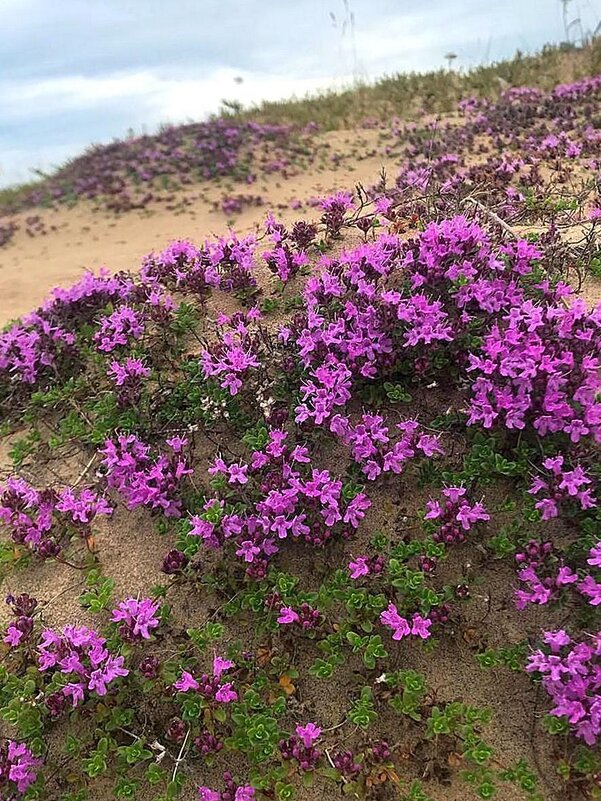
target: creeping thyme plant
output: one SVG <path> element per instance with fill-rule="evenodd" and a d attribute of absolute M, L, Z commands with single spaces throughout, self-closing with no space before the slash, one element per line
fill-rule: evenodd
<path fill-rule="evenodd" d="M 182 240 L 146 257 L 138 274 L 86 275 L 69 289 L 57 289 L 39 309 L 8 326 L 0 336 L 0 394 L 8 467 L 0 485 L 0 563 L 6 590 L 0 669 L 0 798 L 5 799 L 131 799 L 235 801 L 348 797 L 421 801 L 430 798 L 601 798 L 601 514 L 599 507 L 601 420 L 601 307 L 588 305 L 574 289 L 598 256 L 600 135 L 595 123 L 601 78 L 591 78 L 553 90 L 509 89 L 496 102 L 472 98 L 461 103 L 459 120 L 438 130 L 394 124 L 388 133 L 404 152 L 396 182 L 328 196 L 315 204 L 313 218 L 286 225 L 270 213 L 259 236 L 217 238 L 198 245 Z M 283 135 L 281 129 L 234 127 L 213 157 L 228 172 L 243 144 Z M 195 130 L 203 146 L 194 168 L 208 171 L 211 128 Z M 584 232 L 580 240 L 561 235 L 570 224 Z M 104 184 L 84 188 L 95 197 Z"/>

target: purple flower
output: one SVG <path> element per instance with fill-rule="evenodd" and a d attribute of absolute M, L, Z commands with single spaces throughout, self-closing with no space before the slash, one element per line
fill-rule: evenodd
<path fill-rule="evenodd" d="M 322 731 L 320 727 L 311 722 L 309 722 L 303 726 L 297 725 L 295 730 L 297 735 L 302 741 L 305 748 L 310 748 L 319 737 Z"/>
<path fill-rule="evenodd" d="M 592 576 L 586 576 L 578 585 L 578 589 L 580 593 L 589 599 L 588 603 L 593 606 L 597 606 L 601 605 L 601 583 L 597 582 Z"/>
<path fill-rule="evenodd" d="M 349 562 L 348 567 L 350 573 L 350 577 L 354 580 L 362 576 L 369 575 L 370 571 L 368 560 L 368 557 L 365 557 L 358 557 L 353 561 Z"/>
<path fill-rule="evenodd" d="M 234 797 L 234 801 L 254 801 L 256 797 L 255 789 L 252 786 L 249 785 L 245 786 L 241 786 L 236 789 L 236 792 Z"/>
<path fill-rule="evenodd" d="M 12 622 L 7 628 L 7 632 L 3 639 L 4 642 L 14 647 L 18 646 L 20 642 L 23 637 L 23 632 L 18 629 Z"/>
<path fill-rule="evenodd" d="M 199 786 L 198 789 L 199 797 L 199 801 L 220 801 L 221 798 L 221 794 L 205 786 Z"/>
<path fill-rule="evenodd" d="M 34 622 L 33 615 L 37 605 L 37 600 L 24 593 L 17 598 L 15 598 L 9 595 L 6 600 L 13 614 L 17 615 L 16 619 L 9 623 L 3 641 L 12 647 L 17 647 L 30 639 L 34 629 Z"/>
<path fill-rule="evenodd" d="M 292 624 L 299 622 L 300 618 L 298 614 L 295 610 L 290 607 L 282 606 L 279 611 L 279 615 L 277 619 L 277 622 L 282 625 Z"/>
<path fill-rule="evenodd" d="M 215 700 L 221 703 L 229 703 L 237 700 L 238 696 L 237 692 L 233 688 L 232 682 L 227 682 L 219 687 L 215 694 Z"/>
<path fill-rule="evenodd" d="M 166 444 L 172 449 L 174 453 L 181 453 L 185 449 L 188 444 L 188 440 L 186 437 L 174 436 L 165 440 Z"/>
<path fill-rule="evenodd" d="M 365 511 L 371 507 L 372 503 L 364 493 L 359 493 L 353 497 L 353 498 L 348 505 L 343 517 L 343 521 L 350 524 L 353 528 L 357 528 L 360 522 L 365 516 Z"/>
<path fill-rule="evenodd" d="M 228 482 L 232 484 L 236 483 L 243 484 L 248 483 L 247 469 L 247 465 L 232 464 L 228 468 Z"/>
<path fill-rule="evenodd" d="M 189 672 L 184 670 L 181 675 L 179 679 L 174 683 L 173 687 L 180 692 L 184 692 L 195 691 L 199 689 L 200 685 Z"/>
<path fill-rule="evenodd" d="M 563 586 L 567 585 L 572 584 L 578 581 L 578 575 L 568 566 L 562 566 L 557 570 L 557 575 L 555 579 L 557 586 Z"/>
<path fill-rule="evenodd" d="M 0 787 L 8 791 L 7 799 L 16 798 L 14 791 L 15 787 L 19 794 L 24 794 L 31 785 L 36 781 L 38 768 L 42 765 L 42 760 L 34 757 L 30 749 L 24 744 L 9 739 L 6 745 L 0 748 Z"/>
<path fill-rule="evenodd" d="M 549 645 L 553 653 L 559 653 L 561 648 L 571 643 L 571 639 L 567 633 L 563 630 L 559 630 L 554 632 L 550 631 L 545 632 L 543 638 L 545 644 Z"/>
<path fill-rule="evenodd" d="M 432 622 L 429 618 L 424 618 L 419 614 L 415 613 L 413 616 L 412 621 L 411 634 L 419 637 L 423 639 L 427 639 L 431 636 L 431 632 L 429 630 Z"/>
<path fill-rule="evenodd" d="M 140 600 L 129 598 L 119 603 L 117 608 L 112 611 L 111 622 L 123 622 L 119 629 L 121 635 L 129 639 L 150 639 L 151 635 L 150 629 L 158 627 L 159 619 L 155 616 L 160 606 L 158 601 L 154 602 L 148 598 Z"/>
<path fill-rule="evenodd" d="M 83 701 L 85 696 L 83 683 L 79 682 L 71 682 L 63 687 L 62 691 L 65 697 L 71 697 L 72 705 L 74 707 L 78 706 Z M 94 689 L 91 685 L 89 689 Z"/>
<path fill-rule="evenodd" d="M 177 549 L 171 549 L 165 556 L 160 570 L 168 575 L 174 575 L 180 572 L 185 568 L 189 561 L 187 556 L 181 551 Z"/>
<path fill-rule="evenodd" d="M 572 732 L 591 746 L 595 745 L 601 733 L 600 691 L 601 687 L 600 659 L 601 655 L 601 633 L 577 641 L 569 636 L 564 630 L 553 632 L 545 632 L 543 639 L 545 644 L 550 647 L 551 655 L 540 649 L 530 655 L 525 670 L 531 673 L 539 673 L 542 677 L 542 684 L 553 703 L 550 714 L 559 717 L 566 716 L 569 722 Z"/>
<path fill-rule="evenodd" d="M 229 670 L 234 666 L 234 662 L 215 655 L 213 662 L 213 673 L 215 677 L 219 679 L 223 673 Z"/>
<path fill-rule="evenodd" d="M 589 551 L 589 558 L 587 559 L 587 563 L 592 566 L 599 567 L 601 568 L 601 540 Z"/>
<path fill-rule="evenodd" d="M 49 629 L 43 629 L 39 642 L 37 656 L 39 670 L 42 672 L 50 670 L 58 671 L 68 676 L 77 676 L 77 681 L 72 680 L 62 688 L 63 695 L 71 697 L 74 707 L 85 701 L 85 689 L 104 695 L 108 692 L 109 685 L 117 679 L 128 675 L 129 671 L 124 666 L 124 657 L 111 654 L 107 648 L 105 639 L 96 632 L 83 626 L 71 626 L 67 625 L 59 632 Z"/>
<path fill-rule="evenodd" d="M 153 655 L 148 655 L 142 659 L 138 667 L 139 670 L 142 676 L 149 679 L 153 679 L 158 676 L 160 665 L 159 659 Z"/>
<path fill-rule="evenodd" d="M 399 616 L 397 608 L 393 603 L 390 603 L 386 610 L 381 613 L 380 620 L 383 625 L 393 630 L 393 639 L 400 640 L 411 633 L 411 628 L 406 618 Z"/>
<path fill-rule="evenodd" d="M 342 775 L 348 778 L 352 778 L 361 772 L 362 767 L 360 763 L 356 762 L 353 752 L 349 750 L 336 754 L 333 759 L 334 766 Z"/>
<path fill-rule="evenodd" d="M 241 557 L 243 557 L 246 562 L 253 562 L 256 556 L 261 553 L 261 549 L 255 545 L 252 541 L 246 540 L 241 543 L 239 548 L 236 550 L 236 554 Z"/>

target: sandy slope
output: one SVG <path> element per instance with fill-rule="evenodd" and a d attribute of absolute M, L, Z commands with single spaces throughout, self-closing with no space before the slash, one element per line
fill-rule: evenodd
<path fill-rule="evenodd" d="M 381 130 L 360 129 L 326 133 L 315 137 L 315 146 L 337 155 L 338 165 L 320 159 L 309 169 L 284 179 L 278 174 L 263 176 L 252 186 L 227 182 L 227 187 L 210 182 L 179 192 L 170 204 L 156 204 L 145 211 L 132 211 L 118 215 L 96 209 L 85 201 L 72 208 L 35 210 L 48 233 L 29 237 L 22 223 L 10 244 L 0 250 L 0 326 L 37 307 L 54 286 L 67 286 L 88 270 L 97 271 L 101 266 L 113 271 L 137 269 L 144 255 L 153 250 L 160 250 L 172 239 L 188 238 L 197 243 L 212 235 L 224 234 L 230 225 L 238 233 L 252 232 L 260 225 L 268 211 L 274 211 L 278 217 L 286 221 L 318 217 L 318 212 L 305 203 L 311 198 L 324 195 L 339 189 L 351 189 L 358 183 L 368 186 L 376 183 L 383 168 L 390 177 L 396 174 L 400 156 L 392 136 Z M 229 220 L 220 209 L 214 209 L 224 194 L 234 195 L 250 193 L 263 196 L 264 206 L 247 208 Z M 601 301 L 601 280 L 588 277 L 581 290 L 589 306 Z M 19 224 L 35 211 L 31 210 L 15 218 Z M 291 200 L 302 201 L 302 208 L 292 209 Z"/>
<path fill-rule="evenodd" d="M 225 192 L 210 182 L 179 193 L 176 199 L 190 203 L 178 212 L 158 204 L 146 211 L 133 211 L 118 216 L 94 209 L 84 201 L 73 208 L 37 211 L 49 233 L 32 237 L 21 227 L 9 245 L 0 250 L 0 325 L 36 307 L 55 285 L 65 286 L 75 280 L 87 269 L 96 270 L 103 265 L 112 271 L 136 269 L 145 253 L 164 247 L 173 238 L 189 238 L 198 243 L 211 234 L 223 234 L 231 221 L 236 232 L 250 232 L 263 220 L 268 210 L 287 220 L 318 215 L 312 208 L 290 209 L 290 200 L 297 199 L 305 203 L 309 198 L 338 189 L 351 189 L 358 181 L 365 184 L 376 183 L 381 167 L 387 167 L 390 174 L 394 174 L 394 160 L 372 153 L 378 149 L 379 131 L 364 130 L 329 133 L 321 137 L 335 152 L 346 156 L 338 167 L 315 165 L 314 169 L 283 180 L 279 174 L 260 178 L 250 191 L 269 199 L 263 207 L 249 207 L 229 221 L 221 210 L 213 211 L 213 205 Z M 228 194 L 249 193 L 248 185 L 241 184 L 228 190 Z M 369 154 L 357 160 L 355 153 Z M 33 212 L 20 214 L 23 219 Z"/>

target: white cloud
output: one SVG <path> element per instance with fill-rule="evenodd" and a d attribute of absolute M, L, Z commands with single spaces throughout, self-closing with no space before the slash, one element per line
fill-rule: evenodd
<path fill-rule="evenodd" d="M 47 80 L 22 82 L 15 85 L 0 84 L 0 104 L 4 121 L 14 121 L 74 110 L 101 110 L 104 105 L 124 101 L 130 101 L 151 112 L 151 118 L 145 120 L 150 124 L 165 121 L 178 121 L 193 117 L 198 118 L 215 111 L 223 99 L 236 100 L 246 105 L 262 100 L 275 100 L 295 96 L 301 97 L 316 90 L 330 88 L 334 84 L 342 85 L 350 76 L 334 81 L 329 77 L 301 77 L 252 72 L 225 67 L 207 73 L 202 77 L 184 79 L 164 76 L 149 70 L 96 77 L 68 76 Z"/>
<path fill-rule="evenodd" d="M 342 85 L 345 80 L 351 80 L 349 75 L 335 82 L 328 76 L 306 78 L 295 76 L 282 76 L 274 74 L 258 73 L 225 68 L 217 70 L 202 78 L 182 80 L 166 80 L 158 82 L 150 98 L 158 121 L 170 120 L 181 121 L 190 118 L 198 118 L 216 111 L 222 100 L 235 100 L 246 106 L 262 100 L 278 100 L 293 97 L 303 97 L 307 94 L 323 89 L 331 88 L 334 84 Z"/>
<path fill-rule="evenodd" d="M 0 103 L 2 107 L 4 120 L 15 120 L 75 109 L 91 108 L 110 100 L 144 97 L 152 90 L 154 79 L 151 72 L 138 72 L 133 74 L 109 75 L 99 77 L 67 76 L 43 80 L 35 80 L 0 84 Z"/>
<path fill-rule="evenodd" d="M 45 147 L 41 153 L 30 148 L 19 148 L 3 149 L 0 155 L 0 187 L 10 185 L 14 183 L 30 181 L 36 178 L 35 169 L 46 171 L 63 163 L 69 158 L 80 153 L 88 143 L 84 142 L 72 142 L 67 144 Z"/>
<path fill-rule="evenodd" d="M 162 123 L 175 123 L 204 118 L 217 110 L 223 100 L 236 100 L 246 105 L 263 100 L 276 100 L 295 96 L 300 97 L 318 90 L 344 85 L 350 75 L 333 82 L 330 77 L 310 78 L 248 72 L 225 67 L 206 73 L 203 77 L 180 79 L 146 71 L 108 75 L 99 77 L 67 76 L 62 78 L 24 82 L 14 86 L 0 85 L 0 104 L 4 122 L 36 124 L 35 120 L 50 117 L 60 120 L 60 116 L 71 111 L 83 111 L 93 119 L 101 119 L 108 108 L 127 104 L 131 116 L 118 135 L 124 135 L 128 125 L 152 130 Z M 0 156 L 0 186 L 31 178 L 31 166 L 46 170 L 80 153 L 90 142 L 86 141 L 70 141 L 65 144 L 46 144 L 39 148 L 14 148 L 3 150 Z"/>

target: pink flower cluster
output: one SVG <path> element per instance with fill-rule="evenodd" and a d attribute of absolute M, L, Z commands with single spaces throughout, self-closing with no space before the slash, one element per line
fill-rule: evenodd
<path fill-rule="evenodd" d="M 217 320 L 219 340 L 217 344 L 210 349 L 206 349 L 201 352 L 201 366 L 205 378 L 217 377 L 221 387 L 228 390 L 232 396 L 239 392 L 243 385 L 242 379 L 251 368 L 259 368 L 261 365 L 258 359 L 257 347 L 258 343 L 249 328 L 249 324 L 260 318 L 260 311 L 255 308 L 245 314 L 237 313 L 230 317 L 221 314 Z"/>
<path fill-rule="evenodd" d="M 578 143 L 571 141 L 567 133 L 562 131 L 558 134 L 552 133 L 545 136 L 537 143 L 532 143 L 533 148 L 544 154 L 548 154 L 560 159 L 562 158 L 575 158 L 581 154 L 583 148 Z"/>
<path fill-rule="evenodd" d="M 518 570 L 517 576 L 522 585 L 515 593 L 515 603 L 517 609 L 522 610 L 526 608 L 528 604 L 544 605 L 556 597 L 563 587 L 575 584 L 578 580 L 578 576 L 569 566 L 561 565 L 554 570 L 549 568 L 549 575 L 540 577 L 543 564 L 536 568 L 530 564 Z"/>
<path fill-rule="evenodd" d="M 541 436 L 564 431 L 575 444 L 588 434 L 601 443 L 601 403 L 597 398 L 601 386 L 599 353 L 601 349 L 601 305 L 591 312 L 580 298 L 566 308 L 559 305 L 540 305 L 528 300 L 509 311 L 498 324 L 494 324 L 482 343 L 482 354 L 470 354 L 468 370 L 474 374 L 468 424 L 481 423 L 486 429 L 501 421 L 507 428 L 520 430 L 530 423 Z"/>
<path fill-rule="evenodd" d="M 332 195 L 325 197 L 319 201 L 319 205 L 323 212 L 321 221 L 325 226 L 328 235 L 334 237 L 338 235 L 344 223 L 347 212 L 354 208 L 353 199 L 351 193 L 340 191 Z"/>
<path fill-rule="evenodd" d="M 301 603 L 297 610 L 289 606 L 281 606 L 277 620 L 278 624 L 283 625 L 290 625 L 297 624 L 301 629 L 306 631 L 315 628 L 319 625 L 321 617 L 319 611 L 307 603 Z"/>
<path fill-rule="evenodd" d="M 287 445 L 288 433 L 273 427 L 269 432 L 268 441 L 264 448 L 253 452 L 249 463 L 237 463 L 228 466 L 222 459 L 217 459 L 211 468 L 213 474 L 219 473 L 226 476 L 229 485 L 244 484 L 246 496 L 253 498 L 249 509 L 243 513 L 228 511 L 225 501 L 218 498 L 209 499 L 205 504 L 204 513 L 192 517 L 190 535 L 202 537 L 208 547 L 218 548 L 230 542 L 236 545 L 236 554 L 249 566 L 249 575 L 264 576 L 267 562 L 279 549 L 278 542 L 289 537 L 300 538 L 314 545 L 323 544 L 337 532 L 346 533 L 358 527 L 371 503 L 364 493 L 359 492 L 346 502 L 342 495 L 342 481 L 333 477 L 328 470 L 320 471 L 313 467 L 306 447 L 302 445 Z"/>
<path fill-rule="evenodd" d="M 519 280 L 541 253 L 527 242 L 519 242 L 494 253 L 490 240 L 479 226 L 460 217 L 429 225 L 418 237 L 408 242 L 386 233 L 375 241 L 342 253 L 338 260 L 322 259 L 320 273 L 308 280 L 305 291 L 306 313 L 280 330 L 280 342 L 295 349 L 306 374 L 300 388 L 301 402 L 296 409 L 296 422 L 312 421 L 319 426 L 350 399 L 353 381 L 385 377 L 397 368 L 422 376 L 452 362 L 444 377 L 447 382 L 455 370 L 489 369 L 489 361 L 475 353 L 471 364 L 467 357 L 473 324 L 484 325 L 484 340 L 495 336 L 495 319 L 512 319 L 531 307 Z M 589 375 L 592 361 L 581 361 L 589 347 L 575 330 L 567 337 L 566 350 L 577 346 L 573 356 Z M 578 401 L 589 398 L 594 383 L 592 377 L 576 396 Z M 469 410 L 472 424 L 480 419 L 480 404 L 476 399 Z M 559 321 L 549 302 L 546 313 L 564 330 L 567 320 Z M 479 374 L 474 382 L 478 396 L 489 386 L 478 382 Z M 595 316 L 588 322 L 580 320 L 578 325 L 593 329 Z M 499 364 L 500 376 L 506 372 Z"/>
<path fill-rule="evenodd" d="M 37 599 L 30 597 L 26 592 L 16 598 L 11 595 L 7 596 L 6 602 L 15 618 L 8 625 L 3 641 L 13 648 L 23 644 L 29 640 L 33 633 L 34 629 L 34 622 L 33 615 L 38 605 Z"/>
<path fill-rule="evenodd" d="M 66 487 L 58 493 L 58 498 L 55 509 L 67 515 L 74 524 L 82 524 L 86 526 L 99 514 L 109 516 L 112 514 L 112 509 L 106 500 L 89 489 L 76 490 L 70 487 Z"/>
<path fill-rule="evenodd" d="M 181 513 L 181 499 L 178 491 L 184 477 L 192 473 L 184 457 L 180 455 L 183 441 L 167 441 L 171 454 L 151 455 L 151 447 L 133 435 L 119 435 L 116 442 L 108 439 L 100 452 L 104 457 L 102 464 L 106 471 L 107 482 L 109 487 L 117 490 L 130 510 L 138 506 L 145 506 L 151 509 L 161 509 L 164 515 L 170 517 L 179 517 Z"/>
<path fill-rule="evenodd" d="M 71 324 L 84 321 L 91 321 L 94 315 L 110 303 L 116 304 L 128 300 L 134 288 L 133 279 L 123 274 L 113 275 L 108 269 L 102 268 L 97 276 L 90 271 L 86 272 L 81 279 L 67 288 L 57 287 L 53 290 L 49 298 L 43 303 L 39 312 L 40 316 L 50 319 L 66 318 Z"/>
<path fill-rule="evenodd" d="M 249 785 L 236 785 L 229 773 L 224 773 L 224 780 L 227 788 L 223 793 L 211 789 L 205 786 L 198 787 L 199 801 L 255 801 L 256 796 L 255 789 Z"/>
<path fill-rule="evenodd" d="M 98 350 L 105 352 L 111 352 L 118 347 L 130 345 L 131 340 L 139 340 L 145 331 L 144 315 L 136 309 L 127 305 L 121 305 L 111 314 L 102 318 L 99 329 L 94 336 L 94 340 L 98 343 Z"/>
<path fill-rule="evenodd" d="M 295 409 L 295 422 L 302 423 L 311 420 L 317 425 L 321 425 L 332 413 L 337 406 L 343 406 L 351 399 L 351 382 L 352 374 L 346 365 L 337 361 L 333 356 L 328 356 L 323 364 L 311 371 L 308 378 L 304 381 L 300 388 L 302 402 Z"/>
<path fill-rule="evenodd" d="M 552 561 L 553 549 L 550 542 L 536 548 L 536 543 L 529 545 L 524 553 L 517 554 L 516 559 L 520 565 L 524 565 L 518 572 L 518 579 L 525 585 L 516 590 L 515 597 L 516 608 L 523 610 L 530 602 L 541 606 L 557 598 L 563 588 L 570 587 L 586 598 L 590 606 L 601 606 L 601 584 L 590 573 L 583 576 L 581 571 L 580 575 L 569 566 L 563 564 L 555 565 Z M 587 564 L 592 568 L 601 568 L 601 541 L 590 549 Z"/>
<path fill-rule="evenodd" d="M 143 639 L 150 639 L 152 629 L 159 627 L 159 619 L 155 616 L 161 606 L 158 601 L 153 602 L 149 597 L 141 600 L 133 598 L 128 598 L 118 604 L 117 608 L 112 611 L 111 621 L 120 623 L 119 634 L 123 639 L 133 641 Z"/>
<path fill-rule="evenodd" d="M 128 357 L 124 363 L 120 363 L 116 360 L 112 360 L 107 371 L 108 377 L 112 379 L 117 387 L 123 387 L 132 383 L 136 383 L 142 378 L 147 378 L 150 374 L 150 369 L 144 366 L 143 362 L 139 359 Z"/>
<path fill-rule="evenodd" d="M 106 695 L 111 684 L 120 677 L 128 676 L 129 671 L 124 666 L 124 658 L 110 653 L 106 646 L 106 640 L 95 631 L 83 626 L 67 625 L 60 632 L 50 629 L 43 629 L 37 651 L 39 669 L 43 672 L 51 670 L 62 674 L 68 681 L 54 696 L 70 698 L 74 708 L 84 701 L 86 692 L 94 692 L 100 696 Z M 60 709 L 61 705 L 56 697 L 50 696 L 47 700 L 50 709 Z"/>
<path fill-rule="evenodd" d="M 595 745 L 601 733 L 601 632 L 580 641 L 574 640 L 563 630 L 544 632 L 543 641 L 547 647 L 536 651 L 529 657 L 525 671 L 532 673 L 540 673 L 543 678 L 543 685 L 554 705 L 550 712 L 552 716 L 566 717 L 574 734 L 585 741 L 590 747 Z"/>
<path fill-rule="evenodd" d="M 486 186 L 486 204 L 509 221 L 538 218 L 538 208 L 526 203 L 524 189 L 529 189 L 532 197 L 541 202 L 548 196 L 549 179 L 540 172 L 543 163 L 547 173 L 564 177 L 572 167 L 566 159 L 576 160 L 582 169 L 596 169 L 599 152 L 599 135 L 592 125 L 586 109 L 589 103 L 598 101 L 599 81 L 592 77 L 584 90 L 581 81 L 547 93 L 536 89 L 523 87 L 508 89 L 495 102 L 479 98 L 469 98 L 458 104 L 466 119 L 463 124 L 430 125 L 430 135 L 415 137 L 416 123 L 405 124 L 401 130 L 393 131 L 403 137 L 407 157 L 396 182 L 397 190 L 401 190 L 404 204 L 411 210 L 422 201 L 424 193 L 434 200 L 442 213 L 450 213 L 477 189 Z M 510 149 L 495 146 L 487 153 L 482 149 L 478 159 L 470 159 L 475 137 L 486 135 L 492 143 L 510 143 Z M 579 103 L 582 114 L 575 112 L 575 103 Z"/>
<path fill-rule="evenodd" d="M 540 512 L 543 520 L 547 520 L 557 517 L 559 513 L 558 504 L 572 499 L 578 502 L 582 510 L 594 508 L 597 503 L 591 488 L 592 480 L 578 463 L 570 470 L 564 467 L 565 460 L 563 454 L 558 456 L 546 458 L 543 462 L 543 467 L 550 472 L 550 477 L 535 476 L 528 493 L 539 497 L 535 505 Z"/>
<path fill-rule="evenodd" d="M 84 322 L 92 322 L 95 314 L 110 302 L 116 303 L 123 302 L 129 295 L 133 286 L 132 279 L 121 276 L 112 276 L 102 270 L 99 276 L 88 273 L 69 288 L 55 288 L 49 299 L 36 311 L 24 317 L 22 322 L 14 325 L 0 335 L 0 378 L 8 383 L 22 382 L 33 385 L 45 379 L 50 381 L 53 376 L 52 368 L 63 367 L 62 360 L 69 358 L 69 369 L 75 370 L 76 340 L 75 329 Z"/>
<path fill-rule="evenodd" d="M 398 475 L 403 472 L 407 463 L 418 455 L 430 458 L 444 452 L 437 435 L 426 434 L 417 421 L 411 420 L 399 423 L 395 426 L 401 433 L 401 439 L 393 444 L 389 428 L 386 424 L 382 415 L 364 413 L 361 417 L 361 422 L 356 425 L 352 424 L 347 416 L 336 414 L 331 418 L 329 427 L 351 451 L 353 459 L 362 465 L 362 471 L 369 480 L 374 480 L 383 473 L 390 472 Z"/>
<path fill-rule="evenodd" d="M 361 245 L 351 251 L 344 251 L 339 260 L 322 259 L 320 272 L 308 279 L 305 290 L 305 299 L 307 312 L 304 326 L 297 332 L 296 342 L 300 359 L 307 368 L 323 362 L 325 354 L 330 354 L 340 361 L 347 363 L 354 373 L 368 377 L 376 375 L 374 362 L 386 363 L 393 346 L 388 329 L 388 320 L 383 316 L 377 300 L 378 282 L 390 273 L 400 254 L 400 242 L 396 237 L 383 235 L 374 243 Z M 343 314 L 335 313 L 339 308 Z"/>
<path fill-rule="evenodd" d="M 442 328 L 436 333 L 436 327 L 448 318 L 450 327 L 456 335 L 472 320 L 475 313 L 495 314 L 518 304 L 524 299 L 524 292 L 515 276 L 531 272 L 531 262 L 540 257 L 540 251 L 524 240 L 498 254 L 494 252 L 490 239 L 481 227 L 462 216 L 458 216 L 428 225 L 420 235 L 404 245 L 403 262 L 412 290 L 422 290 L 422 297 L 442 300 L 445 305 L 445 318 L 435 317 L 432 321 L 433 331 L 423 331 L 419 338 L 424 340 L 424 335 L 433 340 L 447 338 Z M 403 297 L 385 295 L 390 301 L 404 312 Z"/>
<path fill-rule="evenodd" d="M 407 618 L 400 616 L 396 604 L 390 603 L 385 611 L 380 614 L 380 620 L 383 625 L 393 631 L 392 639 L 397 640 L 401 640 L 407 636 L 417 636 L 423 639 L 428 639 L 431 635 L 430 628 L 432 624 L 432 620 L 423 617 L 418 613 L 414 613 L 410 623 Z"/>
<path fill-rule="evenodd" d="M 25 544 L 40 556 L 45 557 L 56 556 L 61 548 L 60 539 L 69 527 L 75 528 L 79 535 L 85 537 L 89 536 L 91 524 L 97 515 L 108 516 L 112 515 L 112 508 L 104 498 L 89 488 L 77 490 L 68 486 L 58 492 L 52 489 L 36 490 L 23 479 L 13 477 L 8 480 L 0 495 L 0 521 L 9 529 L 13 541 Z"/>
<path fill-rule="evenodd" d="M 32 752 L 25 744 L 9 739 L 6 744 L 0 747 L 0 798 L 10 801 L 16 801 L 36 781 L 38 768 L 42 765 L 42 760 L 33 756 Z"/>
<path fill-rule="evenodd" d="M 435 500 L 429 500 L 426 505 L 425 520 L 440 520 L 440 527 L 433 535 L 434 541 L 449 545 L 464 542 L 465 534 L 470 531 L 477 522 L 490 520 L 490 516 L 480 501 L 470 505 L 466 497 L 466 489 L 462 487 L 448 487 L 443 489 L 442 493 L 446 500 L 442 503 Z"/>
<path fill-rule="evenodd" d="M 211 288 L 216 288 L 226 291 L 231 291 L 253 287 L 256 283 L 253 273 L 256 242 L 252 236 L 240 240 L 235 236 L 206 241 L 200 248 L 188 241 L 182 240 L 173 242 L 159 254 L 151 254 L 145 258 L 141 272 L 143 281 L 162 284 L 167 287 L 203 299 Z"/>
<path fill-rule="evenodd" d="M 16 323 L 4 332 L 0 333 L 0 376 L 7 384 L 23 382 L 30 385 L 37 383 L 43 375 L 50 375 L 49 369 L 55 365 L 60 355 L 71 350 L 76 342 L 74 334 L 41 318 L 34 320 L 32 316 L 31 323 Z"/>
<path fill-rule="evenodd" d="M 295 730 L 296 734 L 279 742 L 279 749 L 282 756 L 285 760 L 293 760 L 297 762 L 300 770 L 306 772 L 314 769 L 321 756 L 321 752 L 316 748 L 314 744 L 321 734 L 321 728 L 310 722 L 303 726 L 298 724 Z"/>
<path fill-rule="evenodd" d="M 151 370 L 143 364 L 142 360 L 129 357 L 122 364 L 116 360 L 112 360 L 107 371 L 107 375 L 114 383 L 118 390 L 117 398 L 119 406 L 122 408 L 135 405 L 139 401 L 142 385 L 142 379 L 148 378 L 151 374 Z"/>
<path fill-rule="evenodd" d="M 208 700 L 213 700 L 219 703 L 226 704 L 238 700 L 238 695 L 231 681 L 222 681 L 222 675 L 234 667 L 234 662 L 215 655 L 213 662 L 213 675 L 203 674 L 196 677 L 188 671 L 183 670 L 180 677 L 173 685 L 174 689 L 183 693 L 193 692 L 198 693 Z"/>
<path fill-rule="evenodd" d="M 265 229 L 274 243 L 274 249 L 263 253 L 263 257 L 269 270 L 278 276 L 284 284 L 297 274 L 301 267 L 305 266 L 310 262 L 305 249 L 313 240 L 317 232 L 316 227 L 303 223 L 296 223 L 290 232 L 270 214 L 266 220 Z"/>

